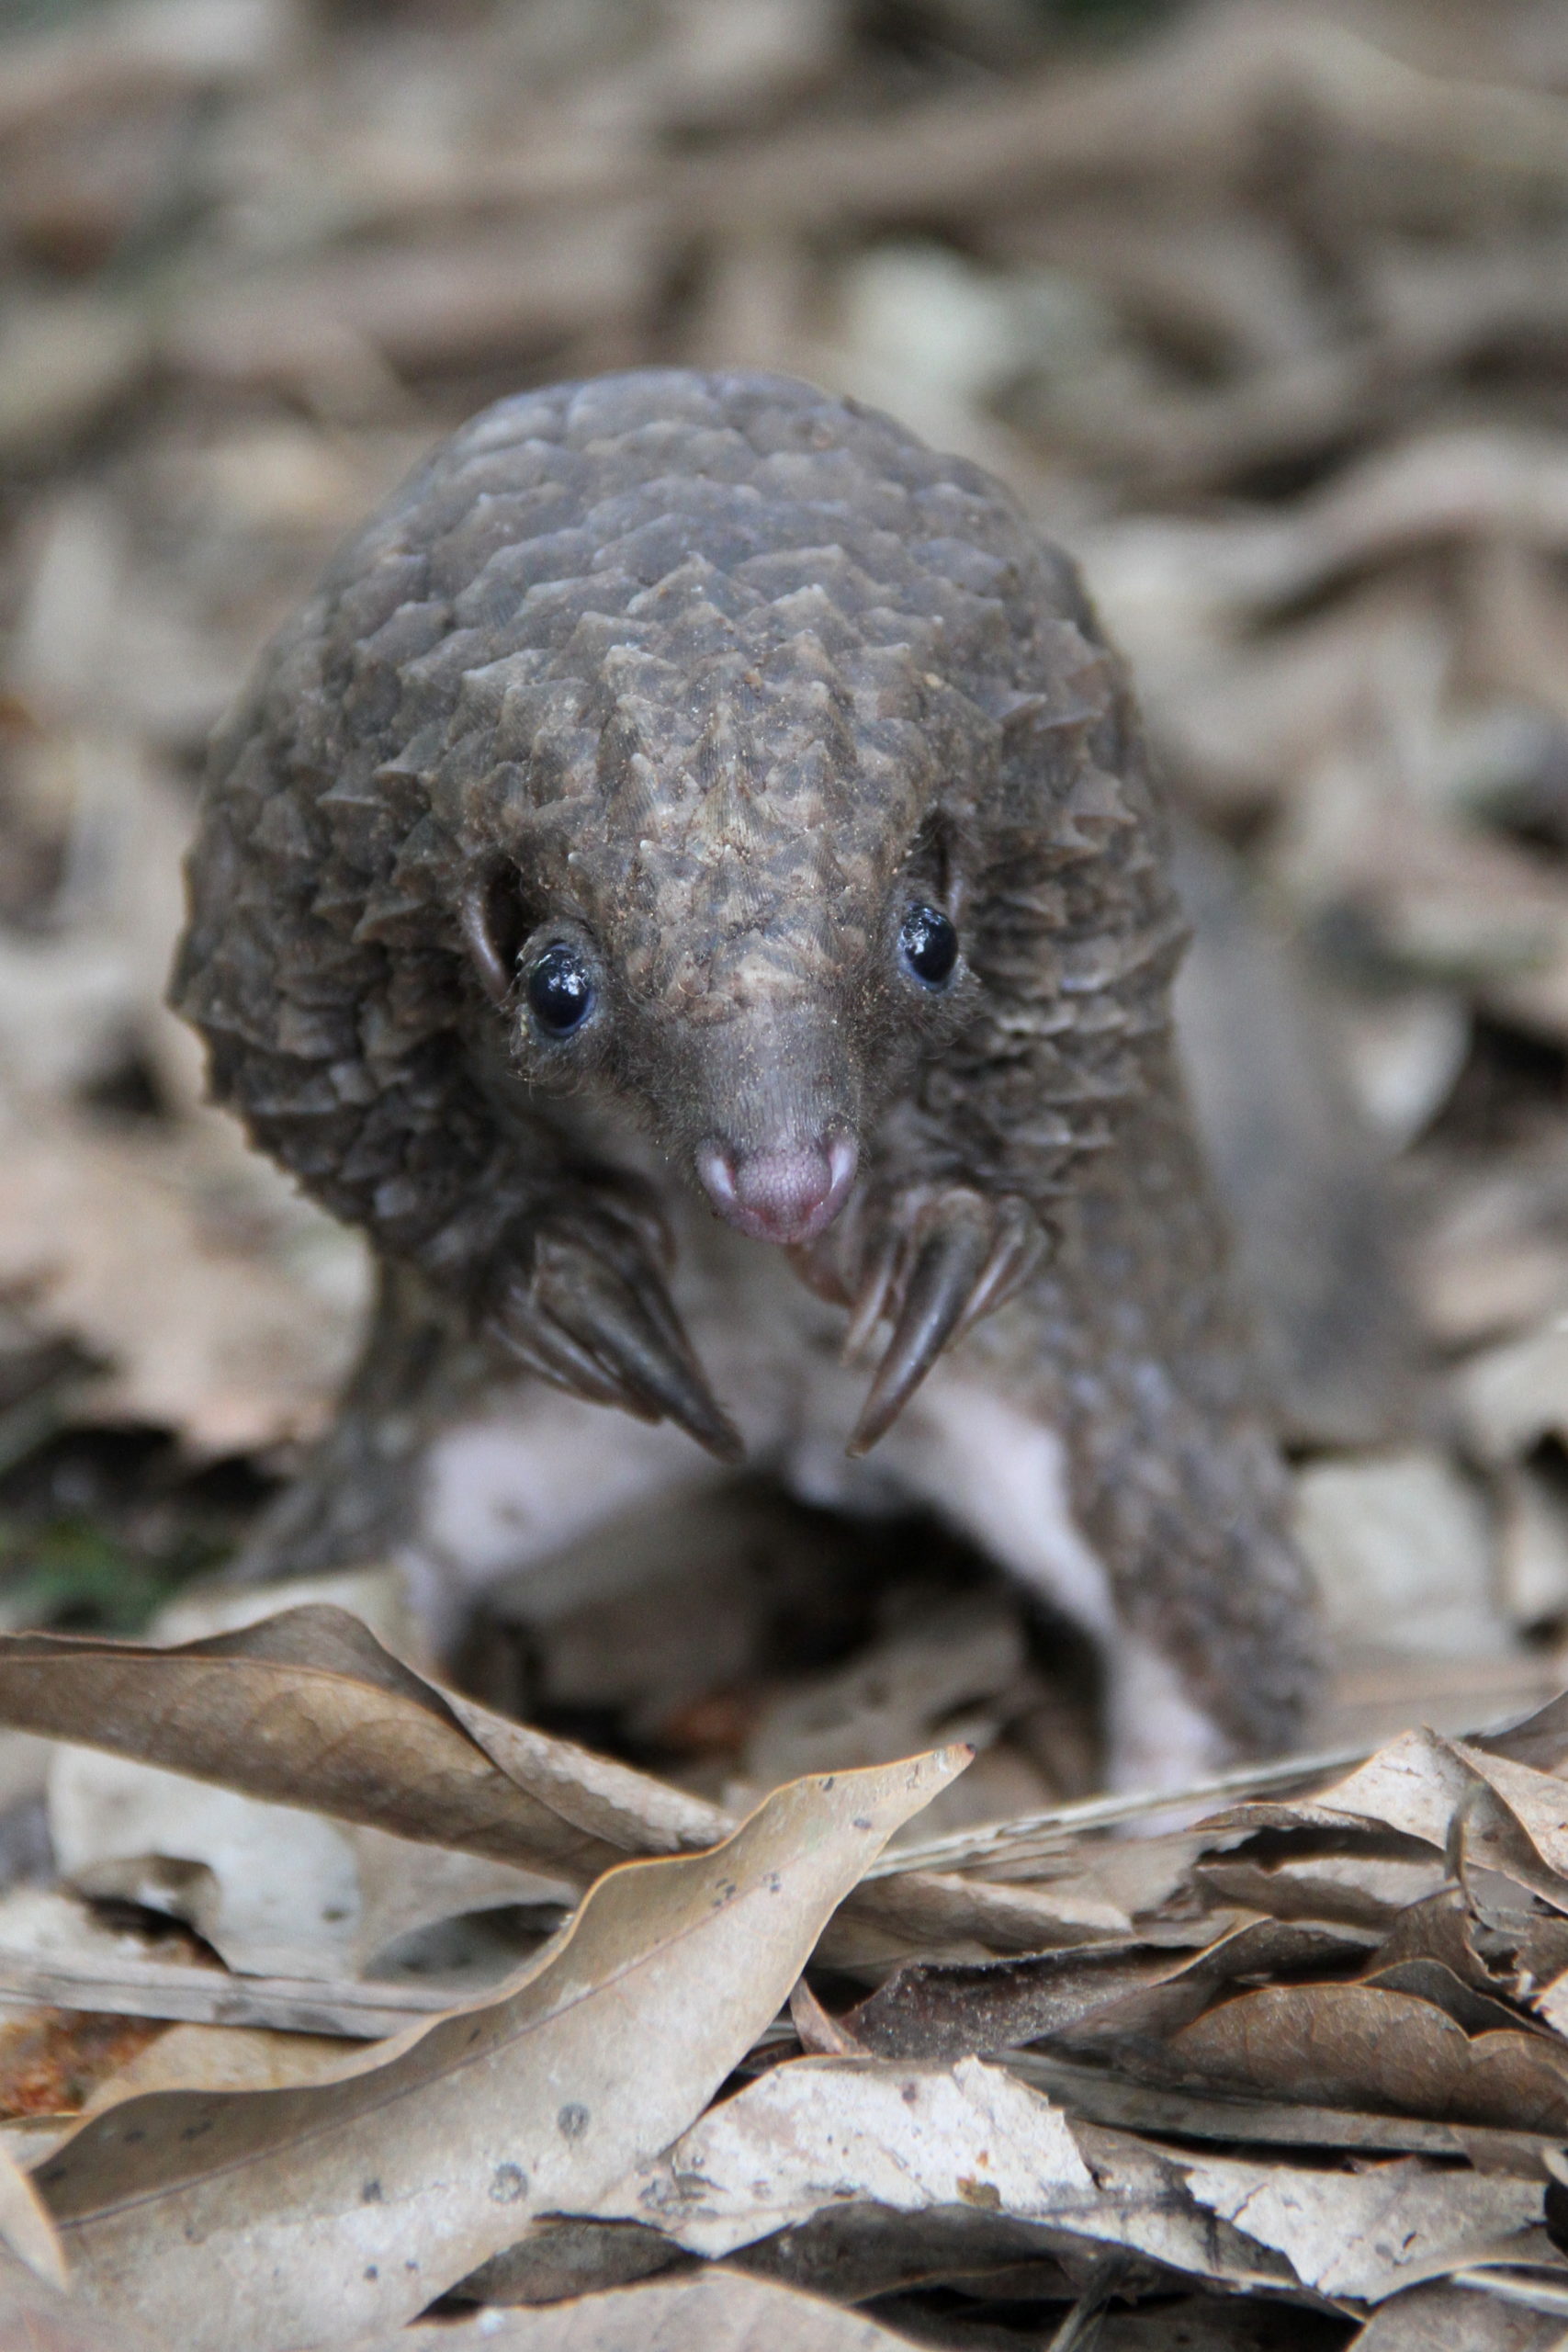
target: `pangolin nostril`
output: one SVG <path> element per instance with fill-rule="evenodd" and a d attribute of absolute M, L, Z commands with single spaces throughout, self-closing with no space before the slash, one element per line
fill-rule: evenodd
<path fill-rule="evenodd" d="M 822 1231 L 840 1209 L 853 1181 L 858 1157 L 854 1141 L 841 1135 L 832 1138 L 739 1153 L 719 1145 L 705 1146 L 697 1156 L 698 1174 L 719 1214 L 744 1233 L 781 1244 L 803 1243 Z"/>

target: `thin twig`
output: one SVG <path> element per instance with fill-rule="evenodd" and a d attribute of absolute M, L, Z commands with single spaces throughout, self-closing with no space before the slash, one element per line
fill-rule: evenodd
<path fill-rule="evenodd" d="M 906 1846 L 882 1856 L 866 1875 L 874 1879 L 918 1870 L 953 1871 L 1030 1857 L 1041 1847 L 1155 1813 L 1181 1810 L 1215 1799 L 1263 1794 L 1363 1763 L 1371 1751 L 1363 1745 L 1239 1767 L 1174 1790 L 1143 1790 L 1077 1801 L 979 1829 L 963 1831 Z"/>

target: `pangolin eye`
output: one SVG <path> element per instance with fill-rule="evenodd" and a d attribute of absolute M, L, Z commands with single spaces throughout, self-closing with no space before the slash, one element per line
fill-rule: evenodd
<path fill-rule="evenodd" d="M 558 944 L 546 949 L 530 966 L 525 984 L 528 1003 L 540 1027 L 552 1036 L 564 1036 L 577 1028 L 592 1010 L 594 999 L 594 989 L 583 960 L 570 946 Z"/>
<path fill-rule="evenodd" d="M 918 903 L 908 910 L 899 933 L 899 949 L 907 968 L 925 987 L 935 989 L 943 987 L 951 977 L 958 959 L 959 946 L 955 929 L 946 915 L 927 904 Z"/>

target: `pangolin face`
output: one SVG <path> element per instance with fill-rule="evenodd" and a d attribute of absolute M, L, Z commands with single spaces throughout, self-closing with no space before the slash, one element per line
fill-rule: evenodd
<path fill-rule="evenodd" d="M 880 775 L 867 776 L 866 747 L 840 740 L 831 766 L 813 742 L 781 763 L 779 729 L 761 729 L 716 775 L 689 760 L 648 763 L 648 793 L 636 838 L 571 821 L 548 845 L 533 833 L 536 891 L 506 1005 L 514 1069 L 533 1088 L 598 1094 L 630 1108 L 728 1222 L 753 1238 L 795 1245 L 820 1234 L 847 1200 L 877 1116 L 907 1086 L 914 1064 L 949 1042 L 978 990 L 963 951 L 961 872 L 923 738 L 903 774 L 883 752 Z"/>

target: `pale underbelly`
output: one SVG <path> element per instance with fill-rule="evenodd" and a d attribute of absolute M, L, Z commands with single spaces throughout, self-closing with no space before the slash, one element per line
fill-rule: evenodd
<path fill-rule="evenodd" d="M 1066 1445 L 1059 1432 L 987 1380 L 990 1351 L 968 1348 L 937 1367 L 871 1456 L 854 1463 L 843 1452 L 870 1377 L 866 1365 L 843 1366 L 837 1352 L 843 1318 L 803 1289 L 781 1255 L 716 1227 L 683 1251 L 676 1298 L 716 1392 L 745 1437 L 749 1466 L 775 1476 L 797 1498 L 860 1516 L 930 1509 L 1033 1594 L 1063 1612 L 1096 1640 L 1106 1660 L 1112 1780 L 1121 1786 L 1176 1786 L 1223 1758 L 1224 1747 L 1157 1653 L 1118 1624 L 1111 1577 L 1074 1519 Z M 671 1424 L 649 1425 L 568 1396 L 531 1379 L 493 1389 L 479 1409 L 433 1438 L 423 1466 L 419 1505 L 403 1556 L 418 1604 L 437 1633 L 451 1627 L 476 1594 L 503 1577 L 549 1576 L 552 1559 L 599 1528 L 656 1504 L 710 1489 L 731 1475 Z"/>

